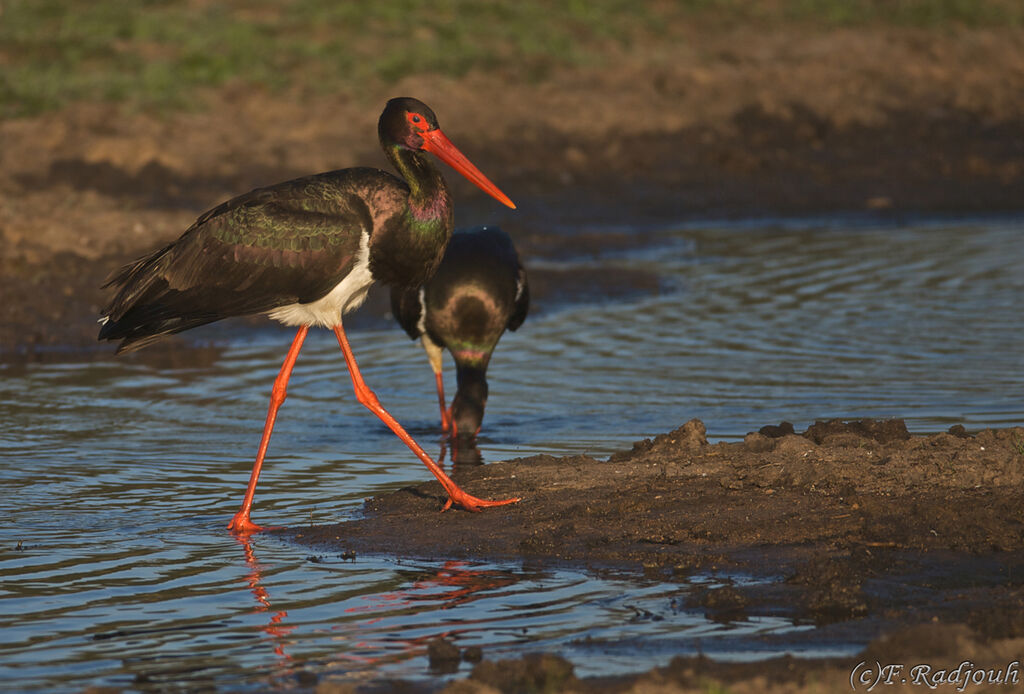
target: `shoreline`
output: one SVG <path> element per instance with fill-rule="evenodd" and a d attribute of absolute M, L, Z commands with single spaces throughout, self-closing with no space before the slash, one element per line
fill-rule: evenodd
<path fill-rule="evenodd" d="M 528 259 L 533 245 L 544 245 L 530 230 L 601 222 L 640 225 L 770 217 L 1020 215 L 1024 204 L 1024 32 L 975 29 L 951 32 L 869 27 L 826 30 L 795 23 L 760 32 L 730 26 L 693 28 L 675 53 L 659 51 L 657 40 L 647 49 L 617 56 L 611 68 L 560 70 L 539 83 L 515 81 L 500 85 L 475 72 L 461 79 L 412 76 L 385 90 L 378 86 L 359 97 L 295 95 L 297 99 L 236 87 L 205 93 L 196 112 L 152 114 L 106 104 L 80 104 L 29 119 L 0 121 L 0 256 L 0 364 L 50 360 L 52 351 L 85 359 L 96 349 L 95 321 L 108 295 L 99 286 L 117 267 L 178 237 L 204 210 L 255 187 L 319 171 L 354 165 L 388 167 L 374 136 L 379 104 L 394 94 L 412 93 L 437 106 L 446 133 L 521 206 L 515 213 L 497 209 L 468 183 L 448 176 L 456 204 L 456 227 L 495 223 L 506 228 Z"/>

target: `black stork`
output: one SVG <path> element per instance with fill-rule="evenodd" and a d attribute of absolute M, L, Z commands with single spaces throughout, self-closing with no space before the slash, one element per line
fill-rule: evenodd
<path fill-rule="evenodd" d="M 362 379 L 342 325 L 342 315 L 360 306 L 374 280 L 393 286 L 420 286 L 434 273 L 452 234 L 453 220 L 451 197 L 444 179 L 424 153 L 431 152 L 504 205 L 516 206 L 445 137 L 431 108 L 413 98 L 395 98 L 388 102 L 377 124 L 381 147 L 400 177 L 373 168 L 348 168 L 305 177 L 254 190 L 228 201 L 201 215 L 178 240 L 114 273 L 106 285 L 118 290 L 101 318 L 100 340 L 121 340 L 117 353 L 138 349 L 162 337 L 228 317 L 263 313 L 298 330 L 274 384 L 262 437 L 243 503 L 227 527 L 242 535 L 263 529 L 249 519 L 253 496 L 278 410 L 286 397 L 286 384 L 311 325 L 334 330 L 348 368 L 358 401 L 372 411 L 418 456 L 449 494 L 444 510 L 454 504 L 471 511 L 519 500 L 481 500 L 461 490 L 390 415 Z"/>
<path fill-rule="evenodd" d="M 436 273 L 420 287 L 391 287 L 392 314 L 413 340 L 420 338 L 435 375 L 443 429 L 454 439 L 475 437 L 480 428 L 488 394 L 486 371 L 495 346 L 506 330 L 516 330 L 523 322 L 529 309 L 529 291 L 526 273 L 509 236 L 497 227 L 483 227 L 455 232 Z M 442 372 L 443 349 L 451 353 L 456 365 L 457 389 L 450 409 L 446 409 Z"/>

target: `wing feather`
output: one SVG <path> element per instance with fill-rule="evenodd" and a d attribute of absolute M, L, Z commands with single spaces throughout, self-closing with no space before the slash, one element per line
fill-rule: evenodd
<path fill-rule="evenodd" d="M 104 286 L 116 286 L 119 290 L 103 313 L 108 317 L 100 332 L 100 339 L 124 339 L 119 351 L 141 347 L 159 335 L 176 332 L 227 317 L 266 312 L 288 304 L 313 302 L 330 292 L 354 267 L 362 235 L 372 233 L 374 220 L 370 210 L 356 189 L 356 173 L 369 170 L 352 169 L 299 179 L 246 193 L 204 213 L 177 241 L 126 266 L 112 276 Z"/>

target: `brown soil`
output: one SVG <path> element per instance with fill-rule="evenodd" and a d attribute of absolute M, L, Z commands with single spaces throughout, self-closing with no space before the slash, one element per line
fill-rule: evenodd
<path fill-rule="evenodd" d="M 677 658 L 666 668 L 639 676 L 570 682 L 572 666 L 558 659 L 530 657 L 504 663 L 485 660 L 449 691 L 611 691 L 706 691 L 708 679 L 730 684 L 738 691 L 848 691 L 851 669 L 862 661 L 954 668 L 965 658 L 984 668 L 1004 668 L 1024 653 L 1024 428 L 966 433 L 960 428 L 930 436 L 910 436 L 902 421 L 819 422 L 798 435 L 786 423 L 749 434 L 742 443 L 707 444 L 702 423 L 697 420 L 603 461 L 583 456 L 559 458 L 540 456 L 456 470 L 455 479 L 470 492 L 487 499 L 522 495 L 520 504 L 473 513 L 437 513 L 445 496 L 436 481 L 366 501 L 364 518 L 340 524 L 278 531 L 282 537 L 320 550 L 346 554 L 381 553 L 420 557 L 499 559 L 603 568 L 629 566 L 668 580 L 684 580 L 700 571 L 739 571 L 783 580 L 754 586 L 726 586 L 695 593 L 692 603 L 715 620 L 735 620 L 784 610 L 793 617 L 820 626 L 806 637 L 813 642 L 835 639 L 871 643 L 864 652 L 850 659 L 817 662 L 789 658 L 739 667 L 698 658 Z"/>
<path fill-rule="evenodd" d="M 670 48 L 656 41 L 616 57 L 612 67 L 556 73 L 541 83 L 510 83 L 476 74 L 459 81 L 418 75 L 389 90 L 368 90 L 358 102 L 336 98 L 303 99 L 238 88 L 207 94 L 198 112 L 160 116 L 91 103 L 32 119 L 0 122 L 0 356 L 5 361 L 112 351 L 95 343 L 95 319 L 107 296 L 98 286 L 113 268 L 176 237 L 205 209 L 248 189 L 298 175 L 358 164 L 388 166 L 376 145 L 375 122 L 383 101 L 398 93 L 414 94 L 434 105 L 451 138 L 521 206 L 517 213 L 504 211 L 461 179 L 450 177 L 458 203 L 457 224 L 501 223 L 514 235 L 527 259 L 533 247 L 545 248 L 545 228 L 555 224 L 607 221 L 657 222 L 702 217 L 851 212 L 878 214 L 1019 212 L 1024 206 L 1024 32 L 1017 30 L 817 30 L 804 25 L 773 28 L 694 27 L 689 38 Z"/>
<path fill-rule="evenodd" d="M 698 27 L 679 46 L 636 47 L 607 68 L 559 73 L 538 84 L 506 83 L 476 74 L 459 81 L 416 75 L 392 90 L 369 90 L 358 102 L 327 97 L 311 100 L 236 88 L 206 95 L 196 112 L 160 116 L 90 103 L 28 120 L 0 122 L 0 360 L 11 361 L 110 355 L 112 347 L 95 345 L 96 318 L 106 296 L 98 285 L 116 266 L 177 236 L 205 209 L 250 188 L 302 174 L 357 164 L 387 166 L 374 138 L 376 118 L 385 99 L 404 92 L 432 103 L 450 137 L 521 206 L 517 213 L 501 211 L 464 181 L 452 179 L 460 224 L 499 223 L 513 234 L 528 260 L 531 249 L 551 250 L 544 230 L 554 224 L 796 214 L 1019 213 L 1024 207 L 1024 33 L 1019 30 L 822 30 L 801 26 L 766 28 Z M 821 624 L 820 636 L 851 628 L 873 642 L 859 660 L 911 664 L 918 657 L 938 667 L 971 658 L 981 667 L 1004 667 L 1024 651 L 1023 430 L 908 436 L 898 423 L 813 427 L 802 435 L 771 427 L 741 443 L 706 445 L 701 424 L 692 423 L 608 460 L 540 457 L 459 470 L 457 480 L 479 496 L 523 495 L 521 504 L 480 513 L 438 513 L 440 490 L 434 483 L 370 501 L 363 521 L 288 533 L 296 541 L 362 552 L 484 557 L 632 566 L 681 578 L 716 566 L 787 577 L 770 587 L 721 590 L 697 597 L 710 614 L 750 615 L 769 603 Z M 485 659 L 470 679 L 451 685 L 451 691 L 690 691 L 707 691 L 715 680 L 735 691 L 848 691 L 851 662 L 780 661 L 748 666 L 679 658 L 665 669 L 617 680 L 579 682 L 555 656 L 497 663 Z M 179 359 L 206 358 L 210 353 L 162 348 Z"/>

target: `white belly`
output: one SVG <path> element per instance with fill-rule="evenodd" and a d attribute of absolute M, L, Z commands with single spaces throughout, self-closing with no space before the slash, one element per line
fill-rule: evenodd
<path fill-rule="evenodd" d="M 266 313 L 269 317 L 286 325 L 295 326 L 305 325 L 332 328 L 340 324 L 342 315 L 356 309 L 365 301 L 368 290 L 374 280 L 369 269 L 369 234 L 363 233 L 360 242 L 360 246 L 354 267 L 327 295 L 313 302 L 292 304 L 276 308 Z"/>

